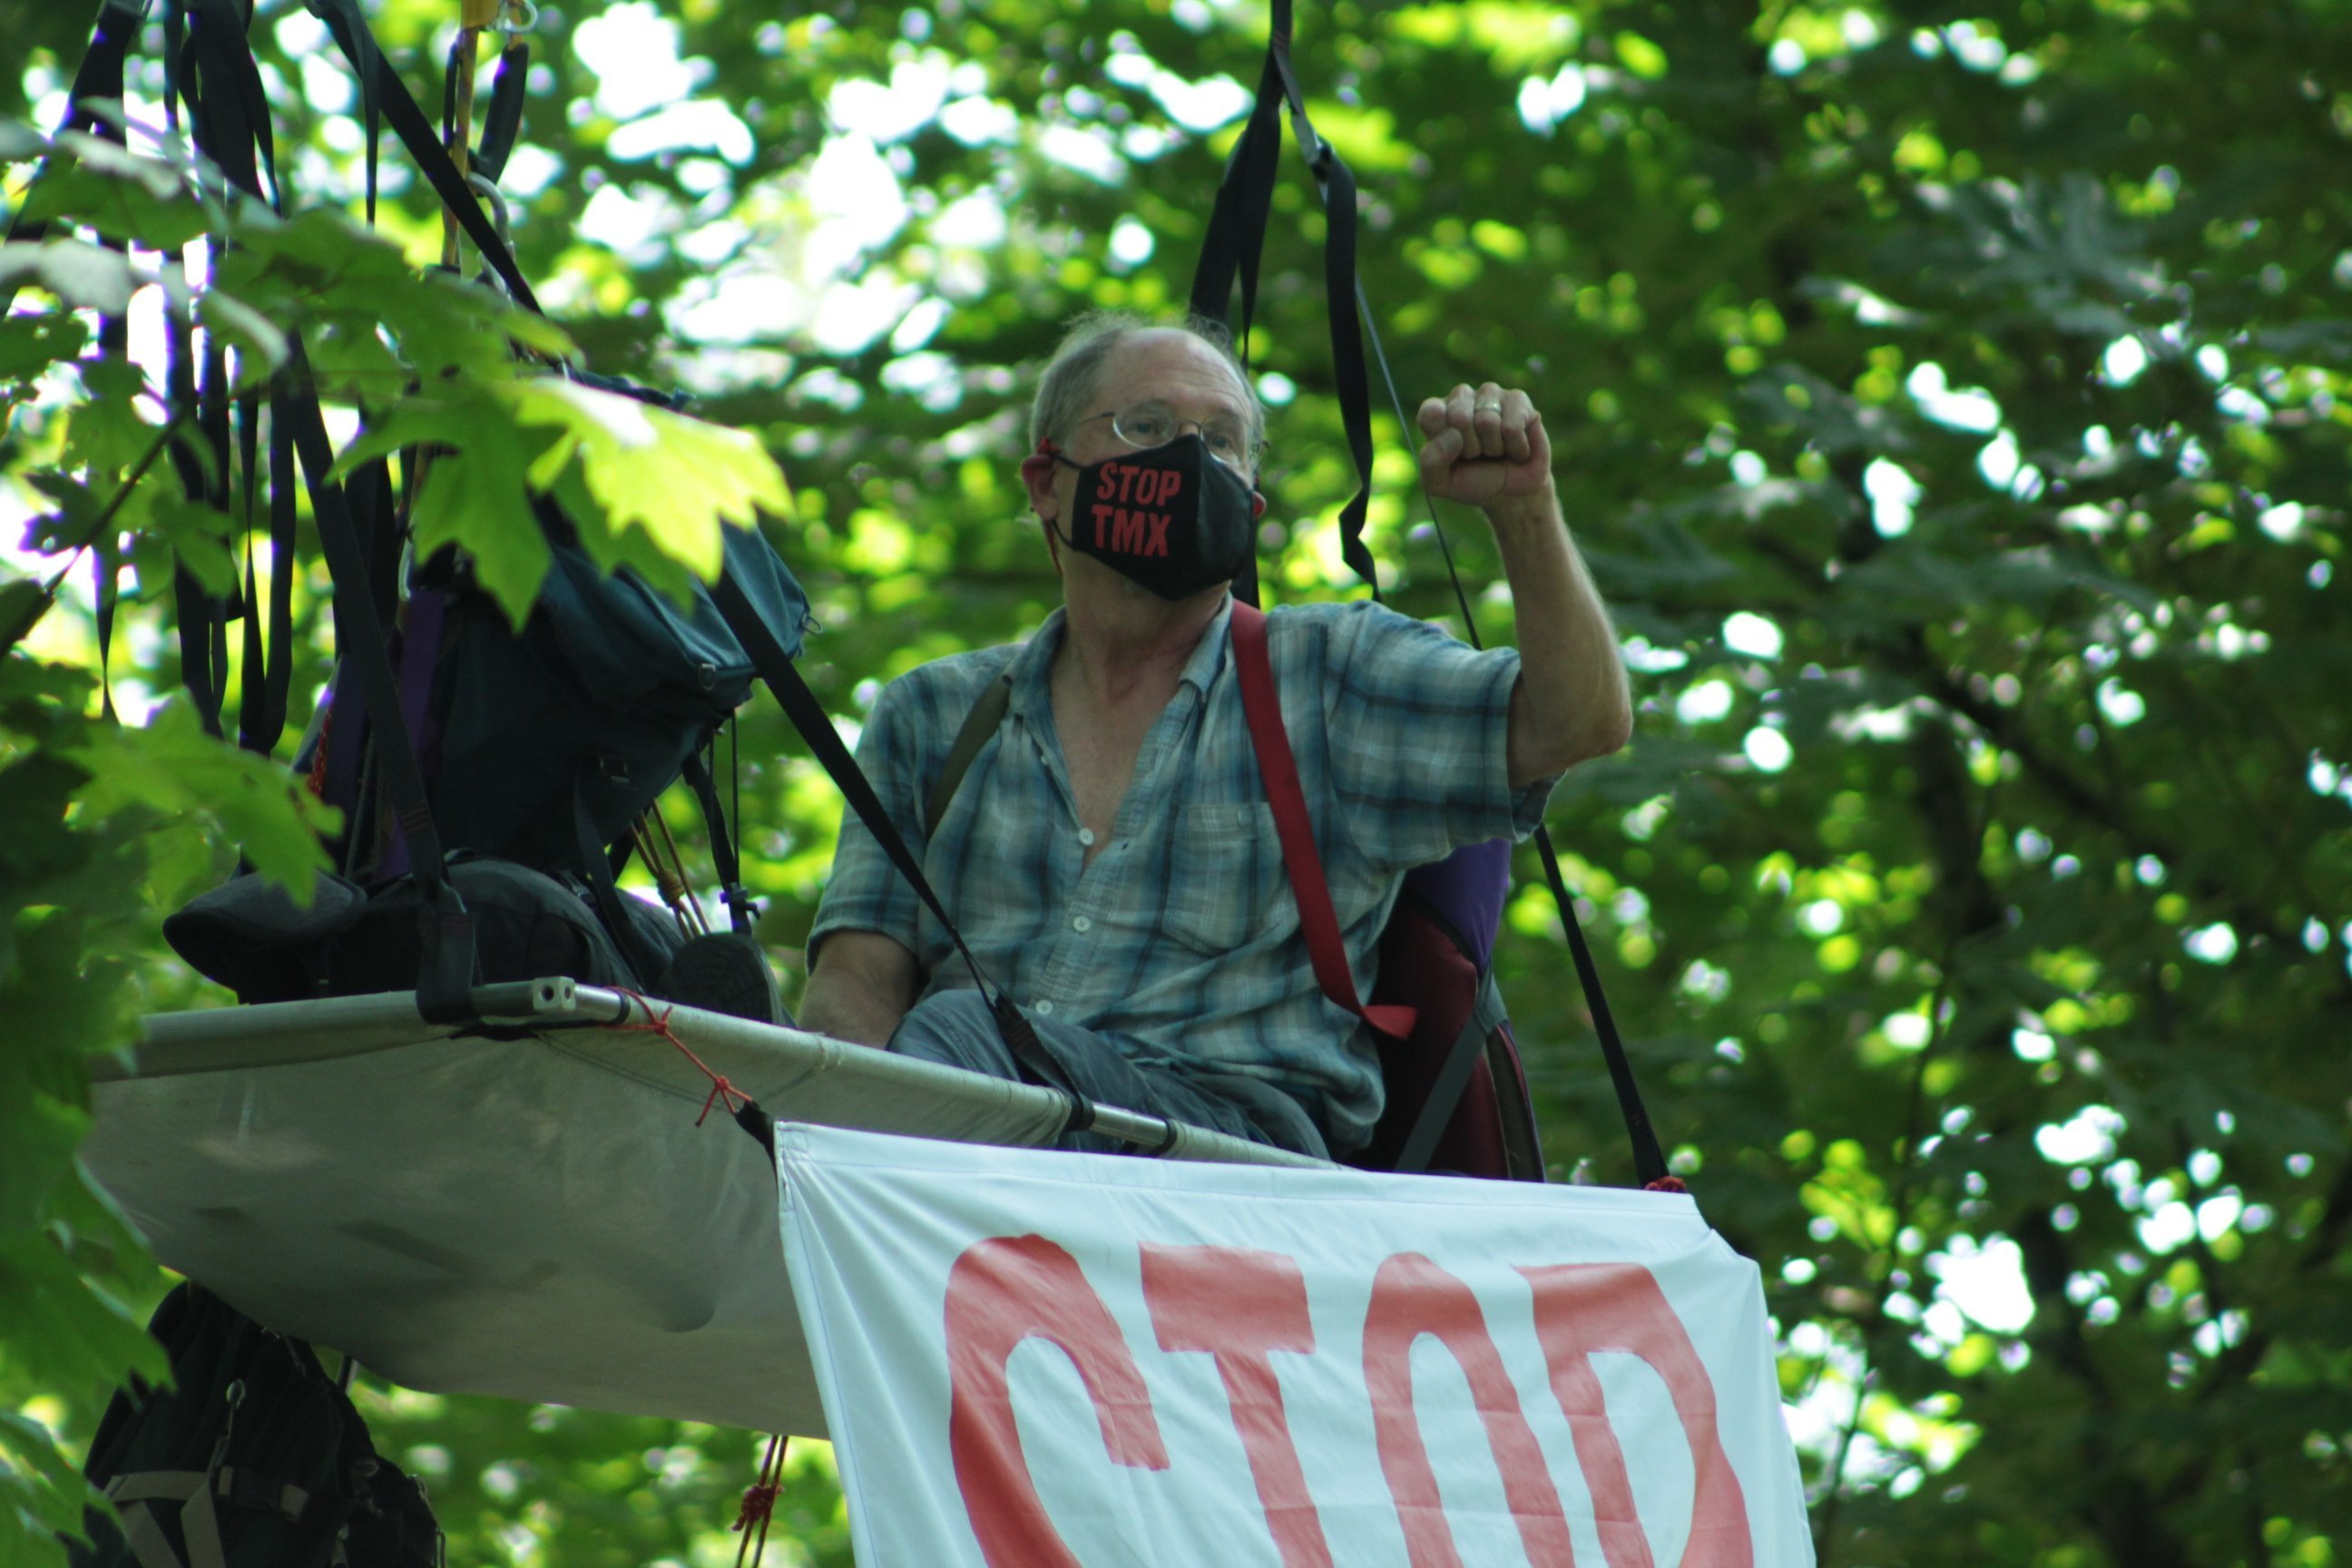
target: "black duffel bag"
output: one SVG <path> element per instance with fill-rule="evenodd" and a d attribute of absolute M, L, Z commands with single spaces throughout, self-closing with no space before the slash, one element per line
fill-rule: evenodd
<path fill-rule="evenodd" d="M 94 1509 L 85 1514 L 88 1543 L 67 1542 L 70 1568 L 432 1568 L 440 1558 L 439 1531 L 421 1486 L 377 1453 L 342 1384 L 327 1375 L 308 1342 L 267 1330 L 209 1292 L 184 1283 L 164 1297 L 149 1327 L 171 1357 L 173 1386 L 160 1390 L 136 1378 L 114 1394 L 93 1439 L 84 1474 L 114 1502 L 121 1522 Z"/>
<path fill-rule="evenodd" d="M 251 1004 L 410 990 L 415 983 L 420 960 L 417 887 L 404 875 L 366 891 L 344 878 L 321 872 L 310 908 L 298 906 L 283 888 L 256 876 L 244 876 L 202 896 L 163 921 L 163 935 L 190 966 Z M 446 873 L 476 924 L 474 984 L 566 975 L 583 983 L 644 991 L 654 988 L 660 975 L 640 973 L 604 927 L 590 889 L 578 878 L 460 852 L 448 858 Z M 673 917 L 643 900 L 625 896 L 619 900 L 631 923 L 635 950 L 665 963 L 683 940 Z"/>

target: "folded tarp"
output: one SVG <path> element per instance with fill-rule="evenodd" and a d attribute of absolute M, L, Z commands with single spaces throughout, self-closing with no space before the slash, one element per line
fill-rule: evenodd
<path fill-rule="evenodd" d="M 663 1004 L 667 1034 L 635 998 L 558 979 L 478 988 L 473 1026 L 426 1025 L 407 993 L 152 1016 L 135 1051 L 93 1063 L 96 1121 L 83 1157 L 166 1262 L 268 1325 L 336 1348 L 398 1384 L 821 1436 L 825 1428 L 781 1249 L 776 1184 L 767 1152 L 711 1100 L 714 1073 L 780 1120 L 978 1143 L 1035 1147 L 1055 1138 L 1068 1106 L 1059 1093 L 898 1058 L 816 1036 Z M 1098 1125 L 1171 1158 L 1311 1165 L 1280 1151 L 1105 1108 Z"/>

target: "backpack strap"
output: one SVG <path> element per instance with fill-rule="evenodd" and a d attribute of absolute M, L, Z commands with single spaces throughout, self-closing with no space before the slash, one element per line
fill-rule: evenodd
<path fill-rule="evenodd" d="M 1236 600 L 1231 610 L 1232 642 L 1244 706 L 1314 973 L 1326 997 L 1384 1035 L 1400 1040 L 1410 1035 L 1416 1019 L 1416 1009 L 1396 1005 L 1366 1005 L 1358 998 L 1325 876 L 1314 846 L 1311 822 L 1283 722 L 1267 648 L 1265 614 Z"/>
<path fill-rule="evenodd" d="M 1094 1123 L 1095 1106 L 1038 1041 L 1034 1027 L 1014 1000 L 999 988 L 973 955 L 912 851 L 816 698 L 732 574 L 724 570 L 710 590 L 713 602 L 814 755 L 842 792 L 845 801 L 948 935 L 990 1008 L 1002 1037 L 1025 1080 L 1058 1090 L 1069 1099 L 1062 1132 L 1084 1131 Z"/>
<path fill-rule="evenodd" d="M 714 863 L 720 879 L 722 897 L 730 911 L 732 929 L 741 933 L 753 931 L 757 910 L 742 882 L 740 859 L 719 795 L 714 775 L 700 749 L 688 753 L 681 772 L 696 795 L 703 813 Z"/>
<path fill-rule="evenodd" d="M 978 753 L 997 731 L 1008 709 L 1013 678 L 1009 668 L 988 684 L 976 700 L 954 739 L 941 772 L 927 795 L 924 824 L 927 839 L 935 832 Z"/>
<path fill-rule="evenodd" d="M 1469 1085 L 1475 1067 L 1485 1055 L 1488 1032 L 1482 1016 L 1483 1009 L 1474 1003 L 1460 1032 L 1431 1085 L 1396 1160 L 1394 1169 L 1401 1173 L 1420 1173 L 1425 1172 Z M 1492 985 L 1491 974 L 1484 983 Z"/>
<path fill-rule="evenodd" d="M 390 805 L 418 888 L 421 961 L 417 994 L 418 1012 L 429 1023 L 460 1022 L 473 1017 L 470 993 L 475 964 L 475 931 L 462 899 L 446 877 L 443 852 L 412 736 L 402 717 L 400 698 L 370 588 L 370 577 L 345 500 L 303 347 L 298 338 L 291 342 L 280 385 L 285 395 L 276 406 L 294 418 L 293 443 L 310 492 L 317 531 L 352 637 L 344 647 L 344 668 L 366 691 L 380 765 L 379 780 Z"/>

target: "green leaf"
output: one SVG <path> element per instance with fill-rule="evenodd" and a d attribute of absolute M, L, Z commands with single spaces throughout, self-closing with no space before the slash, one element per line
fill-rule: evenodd
<path fill-rule="evenodd" d="M 408 447 L 433 445 L 457 448 L 492 438 L 501 425 L 507 429 L 506 444 L 513 444 L 512 426 L 503 407 L 490 399 L 467 396 L 462 387 L 451 395 L 431 398 L 414 395 L 403 399 L 373 421 L 338 454 L 331 473 L 341 479 L 365 463 Z"/>
<path fill-rule="evenodd" d="M 433 458 L 416 509 L 418 552 L 426 556 L 446 544 L 458 544 L 470 554 L 477 582 L 520 626 L 553 558 L 530 506 L 522 447 L 514 430 L 501 419 L 477 431 L 461 449 L 438 453 Z"/>
<path fill-rule="evenodd" d="M 45 224 L 87 226 L 106 238 L 160 250 L 175 250 L 215 227 L 221 215 L 211 211 L 187 188 L 184 170 L 171 162 L 126 150 L 100 138 L 75 132 L 58 139 L 61 154 L 41 169 L 25 203 L 27 218 Z"/>
<path fill-rule="evenodd" d="M 17 1412 L 0 1408 L 0 1510 L 12 1507 L 32 1520 L 42 1532 L 84 1539 L 83 1512 L 86 1508 L 104 1508 L 102 1495 L 89 1484 L 77 1467 L 59 1450 L 56 1437 L 44 1426 Z"/>
<path fill-rule="evenodd" d="M 198 320 L 227 341 L 262 361 L 262 374 L 273 374 L 286 363 L 289 348 L 287 334 L 257 310 L 218 288 L 202 292 L 196 302 Z"/>
<path fill-rule="evenodd" d="M 289 888 L 299 901 L 311 897 L 315 872 L 330 866 L 319 835 L 331 830 L 338 816 L 272 761 L 205 733 L 189 704 L 173 701 L 158 708 L 146 728 L 100 727 L 62 754 L 93 776 L 79 795 L 79 810 L 99 820 L 134 805 L 148 807 L 166 819 L 194 826 L 209 821 L 248 858 L 257 872 Z"/>
<path fill-rule="evenodd" d="M 173 490 L 157 495 L 148 509 L 148 525 L 154 536 L 170 545 L 179 564 L 184 566 L 211 595 L 225 595 L 235 592 L 241 573 L 231 546 L 238 530 L 235 520 L 218 509 Z"/>
<path fill-rule="evenodd" d="M 498 326 L 519 347 L 556 361 L 570 360 L 580 352 L 570 335 L 559 323 L 538 312 L 503 300 L 496 319 Z"/>
<path fill-rule="evenodd" d="M 1665 52 L 1655 43 L 1640 34 L 1629 31 L 1617 33 L 1613 41 L 1618 58 L 1627 70 L 1636 77 L 1650 80 L 1662 79 L 1668 72 L 1668 60 Z"/>
<path fill-rule="evenodd" d="M 760 509 L 781 513 L 790 510 L 790 494 L 781 471 L 754 437 L 565 379 L 540 377 L 495 388 L 513 407 L 521 425 L 555 426 L 562 434 L 530 467 L 533 486 L 545 489 L 574 457 L 601 513 L 602 530 L 590 518 L 576 518 L 584 545 L 608 568 L 614 558 L 599 535 L 642 530 L 659 551 L 708 581 L 717 577 L 722 560 L 721 529 L 726 523 L 752 524 Z"/>
<path fill-rule="evenodd" d="M 89 327 L 79 316 L 54 313 L 37 313 L 11 316 L 0 321 L 0 380 L 26 380 L 37 375 L 50 364 L 74 359 L 83 352 L 89 341 Z"/>
<path fill-rule="evenodd" d="M 0 119 L 0 162 L 17 163 L 34 160 L 46 156 L 50 149 L 48 139 L 34 127 L 14 119 Z"/>
<path fill-rule="evenodd" d="M 695 579 L 693 570 L 664 552 L 648 534 L 635 530 L 616 533 L 593 527 L 600 509 L 577 465 L 560 472 L 551 494 L 567 519 L 592 519 L 592 529 L 580 531 L 600 570 L 610 573 L 625 569 L 634 571 L 652 587 L 682 605 L 688 603 Z"/>
<path fill-rule="evenodd" d="M 35 1231 L 45 1222 L 50 1189 L 72 1173 L 71 1157 L 87 1130 L 87 1118 L 71 1110 L 57 1098 L 29 1090 L 24 1080 L 26 1065 L 19 1059 L 0 1069 L 0 1101 L 20 1108 L 12 1121 L 12 1136 L 0 1157 L 0 1224 L 9 1234 Z"/>
<path fill-rule="evenodd" d="M 12 289 L 28 283 L 48 289 L 68 305 L 116 315 L 125 310 L 140 279 L 127 256 L 71 237 L 57 237 L 39 241 L 0 244 L 0 288 Z"/>
<path fill-rule="evenodd" d="M 16 647 L 54 605 L 54 598 L 40 583 L 26 577 L 0 584 L 0 653 Z"/>

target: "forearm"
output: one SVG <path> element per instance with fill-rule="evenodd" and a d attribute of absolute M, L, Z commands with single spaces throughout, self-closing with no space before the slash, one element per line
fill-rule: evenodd
<path fill-rule="evenodd" d="M 1555 488 L 1548 482 L 1535 494 L 1495 501 L 1487 506 L 1515 608 L 1521 672 L 1509 704 L 1508 777 L 1516 789 L 1622 746 L 1631 734 L 1632 712 L 1627 679 L 1608 612 L 1564 522 Z"/>
<path fill-rule="evenodd" d="M 919 976 L 912 956 L 891 939 L 862 931 L 840 931 L 821 948 L 803 995 L 797 1025 L 805 1030 L 877 1047 L 886 1045 L 914 1000 Z"/>

